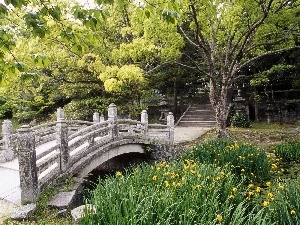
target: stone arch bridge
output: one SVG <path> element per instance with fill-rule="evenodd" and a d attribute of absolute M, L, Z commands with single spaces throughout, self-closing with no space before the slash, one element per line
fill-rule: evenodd
<path fill-rule="evenodd" d="M 0 140 L 0 162 L 18 161 L 17 165 L 19 173 L 21 197 L 21 203 L 35 202 L 40 194 L 60 177 L 65 174 L 83 176 L 87 174 L 100 165 L 110 159 L 114 157 L 122 154 L 134 152 L 145 153 L 146 150 L 145 145 L 150 145 L 156 158 L 166 158 L 169 153 L 170 156 L 174 140 L 174 118 L 171 112 L 167 117 L 167 124 L 149 124 L 147 112 L 142 110 L 140 121 L 128 119 L 118 119 L 116 104 L 111 103 L 108 109 L 108 117 L 106 121 L 99 113 L 94 113 L 93 118 L 93 122 L 74 120 L 65 120 L 63 111 L 60 107 L 57 111 L 57 121 L 52 122 L 32 127 L 28 125 L 23 126 L 15 133 L 12 132 L 11 122 L 7 120 L 3 122 L 2 131 L 2 140 Z"/>

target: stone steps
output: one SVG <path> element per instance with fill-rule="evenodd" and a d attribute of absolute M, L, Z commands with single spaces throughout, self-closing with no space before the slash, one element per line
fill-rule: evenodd
<path fill-rule="evenodd" d="M 216 126 L 215 113 L 211 105 L 212 104 L 201 104 L 197 105 L 194 105 L 189 108 L 182 117 L 177 125 L 177 126 L 184 127 L 214 127 Z"/>

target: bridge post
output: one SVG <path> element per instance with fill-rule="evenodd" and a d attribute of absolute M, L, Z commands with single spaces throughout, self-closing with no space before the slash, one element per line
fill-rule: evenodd
<path fill-rule="evenodd" d="M 29 202 L 36 202 L 38 195 L 38 180 L 36 162 L 35 138 L 35 137 L 29 125 L 23 125 L 18 131 L 18 149 L 19 171 L 20 178 L 21 200 L 22 204 L 25 204 Z"/>
<path fill-rule="evenodd" d="M 146 110 L 143 110 L 141 114 L 141 123 L 145 124 L 144 125 L 144 127 L 143 134 L 146 135 L 147 135 L 148 131 L 148 115 Z"/>
<path fill-rule="evenodd" d="M 4 120 L 2 126 L 2 137 L 4 141 L 4 152 L 3 159 L 0 159 L 1 163 L 3 161 L 11 161 L 14 157 L 15 153 L 11 148 L 11 140 L 10 136 L 12 133 L 12 124 L 10 120 Z"/>
<path fill-rule="evenodd" d="M 68 168 L 69 160 L 68 141 L 68 127 L 66 122 L 64 118 L 64 113 L 62 108 L 58 108 L 57 110 L 57 114 L 56 133 L 56 142 L 59 146 L 60 152 L 60 168 L 61 172 L 65 172 Z"/>
<path fill-rule="evenodd" d="M 167 125 L 169 128 L 169 137 L 170 141 L 172 141 L 173 143 L 174 139 L 174 116 L 172 112 L 169 112 L 169 113 L 167 117 Z"/>
<path fill-rule="evenodd" d="M 108 108 L 108 119 L 110 122 L 112 126 L 111 136 L 112 138 L 117 137 L 118 137 L 118 133 L 117 116 L 117 106 L 113 103 L 111 103 Z"/>
<path fill-rule="evenodd" d="M 99 123 L 100 121 L 100 117 L 98 112 L 94 112 L 93 117 L 93 122 L 95 123 Z"/>

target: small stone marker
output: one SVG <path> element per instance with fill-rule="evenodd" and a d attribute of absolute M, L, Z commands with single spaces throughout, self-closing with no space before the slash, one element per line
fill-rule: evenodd
<path fill-rule="evenodd" d="M 28 205 L 23 205 L 15 209 L 16 210 L 12 212 L 10 216 L 11 219 L 20 221 L 27 220 L 35 211 L 37 207 L 36 204 L 26 204 Z"/>

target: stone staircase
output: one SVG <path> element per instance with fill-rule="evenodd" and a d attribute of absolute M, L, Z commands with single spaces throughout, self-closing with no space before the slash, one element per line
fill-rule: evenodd
<path fill-rule="evenodd" d="M 215 113 L 211 105 L 212 104 L 194 104 L 187 109 L 187 110 L 177 122 L 177 126 L 182 127 L 214 127 L 216 126 Z"/>

